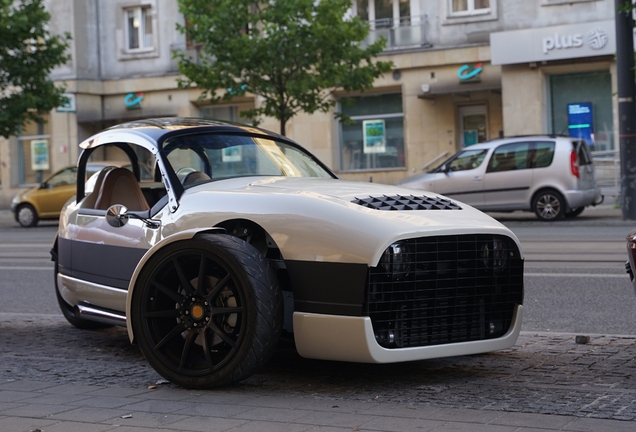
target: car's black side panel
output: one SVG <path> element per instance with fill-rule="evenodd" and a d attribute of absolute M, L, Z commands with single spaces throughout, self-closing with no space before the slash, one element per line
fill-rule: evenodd
<path fill-rule="evenodd" d="M 94 283 L 127 290 L 130 279 L 137 265 L 146 251 L 145 249 L 115 246 L 59 238 L 58 248 L 59 264 L 59 273 Z"/>
<path fill-rule="evenodd" d="M 304 261 L 285 261 L 294 295 L 294 311 L 326 314 L 356 316 L 361 316 L 364 299 L 365 282 L 368 270 L 368 266 L 364 264 L 354 264 Z"/>

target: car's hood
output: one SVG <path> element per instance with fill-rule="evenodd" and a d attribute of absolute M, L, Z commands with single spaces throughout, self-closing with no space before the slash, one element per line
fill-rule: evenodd
<path fill-rule="evenodd" d="M 287 258 L 306 260 L 344 261 L 375 263 L 385 248 L 401 239 L 435 235 L 452 235 L 486 233 L 506 235 L 518 241 L 510 230 L 487 215 L 463 203 L 443 197 L 438 194 L 389 185 L 328 179 L 268 177 L 256 177 L 224 180 L 202 184 L 187 190 L 182 197 L 180 206 L 174 217 L 179 221 L 180 231 L 208 223 L 217 224 L 214 220 L 230 220 L 239 215 L 260 225 L 272 236 Z M 357 200 L 375 201 L 398 195 L 413 198 L 414 202 L 428 201 L 420 197 L 430 197 L 437 204 L 427 209 L 417 206 L 368 205 Z M 437 200 L 438 197 L 449 201 Z"/>

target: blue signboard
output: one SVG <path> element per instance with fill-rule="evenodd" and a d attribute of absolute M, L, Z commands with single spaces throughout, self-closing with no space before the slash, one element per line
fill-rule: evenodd
<path fill-rule="evenodd" d="M 592 103 L 588 102 L 584 103 L 576 103 L 568 104 L 568 124 L 569 136 L 586 140 L 588 144 L 592 146 L 594 145 L 593 136 L 593 118 Z"/>

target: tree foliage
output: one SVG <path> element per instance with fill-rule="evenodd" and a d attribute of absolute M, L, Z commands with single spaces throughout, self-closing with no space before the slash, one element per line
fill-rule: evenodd
<path fill-rule="evenodd" d="M 198 59 L 193 59 L 185 52 L 175 52 L 181 73 L 186 77 L 178 82 L 183 88 L 195 85 L 202 90 L 201 100 L 209 100 L 215 103 L 250 93 L 261 97 L 262 104 L 244 114 L 255 121 L 262 116 L 276 117 L 280 122 L 280 132 L 284 135 L 286 122 L 299 112 L 327 112 L 336 104 L 330 92 L 339 88 L 347 92 L 363 91 L 372 87 L 373 81 L 383 73 L 391 70 L 392 62 L 372 61 L 384 48 L 385 39 L 364 47 L 360 45 L 368 34 L 368 24 L 357 17 L 346 16 L 351 4 L 351 0 L 272 0 L 256 3 L 252 0 L 179 0 L 180 10 L 186 18 L 186 25 L 178 27 L 199 50 Z"/>
<path fill-rule="evenodd" d="M 43 0 L 0 0 L 0 136 L 8 137 L 16 134 L 24 123 L 29 120 L 42 121 L 42 115 L 66 101 L 62 95 L 64 89 L 56 87 L 48 77 L 53 68 L 66 62 L 70 58 L 65 53 L 71 35 L 52 36 L 47 27 L 50 17 L 43 5 Z"/>

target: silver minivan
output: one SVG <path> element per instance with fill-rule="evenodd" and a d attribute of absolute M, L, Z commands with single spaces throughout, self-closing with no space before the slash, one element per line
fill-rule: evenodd
<path fill-rule="evenodd" d="M 402 186 L 434 192 L 451 197 L 484 211 L 534 211 L 539 219 L 548 221 L 578 216 L 586 206 L 601 204 L 603 197 L 596 183 L 594 167 L 585 141 L 574 137 L 547 136 L 527 136 L 499 139 L 467 147 L 451 157 L 429 172 L 411 177 L 398 183 Z"/>

